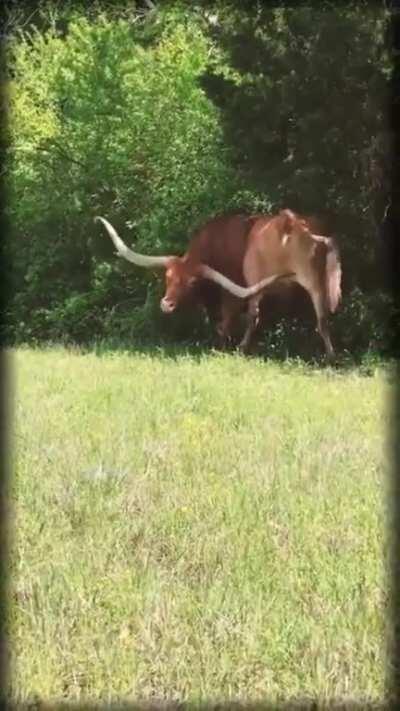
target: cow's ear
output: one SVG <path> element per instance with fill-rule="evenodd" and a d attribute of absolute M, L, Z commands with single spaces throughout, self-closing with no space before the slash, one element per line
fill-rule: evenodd
<path fill-rule="evenodd" d="M 280 215 L 282 219 L 282 224 L 283 232 L 289 234 L 293 229 L 295 224 L 296 218 L 293 212 L 289 209 L 281 210 Z"/>

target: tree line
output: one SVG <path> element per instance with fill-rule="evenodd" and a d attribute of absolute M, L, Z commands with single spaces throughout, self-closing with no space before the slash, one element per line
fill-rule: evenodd
<path fill-rule="evenodd" d="M 324 217 L 337 237 L 342 257 L 344 301 L 334 323 L 341 346 L 349 351 L 386 350 L 388 313 L 394 309 L 385 279 L 381 226 L 389 202 L 391 146 L 388 107 L 392 66 L 388 33 L 389 14 L 384 2 L 314 3 L 285 6 L 230 0 L 209 3 L 176 1 L 123 3 L 97 2 L 90 4 L 71 1 L 56 5 L 43 1 L 32 14 L 10 4 L 6 40 L 5 96 L 8 114 L 4 169 L 10 237 L 6 249 L 9 294 L 6 330 L 8 341 L 82 340 L 112 337 L 152 343 L 167 339 L 208 340 L 206 325 L 182 313 L 166 324 L 158 310 L 159 282 L 153 275 L 115 260 L 111 244 L 92 220 L 96 214 L 105 215 L 137 250 L 150 254 L 183 253 L 194 228 L 221 211 L 273 212 L 284 207 Z M 275 324 L 267 345 L 279 350 L 291 337 L 308 342 L 307 332 L 288 320 Z"/>

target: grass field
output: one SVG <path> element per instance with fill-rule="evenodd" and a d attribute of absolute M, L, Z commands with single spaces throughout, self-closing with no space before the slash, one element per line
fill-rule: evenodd
<path fill-rule="evenodd" d="M 183 700 L 320 698 L 379 698 L 384 694 L 385 529 L 387 455 L 385 446 L 387 377 L 380 369 L 367 377 L 354 370 L 342 372 L 213 353 L 196 356 L 112 352 L 100 354 L 55 348 L 46 350 L 18 349 L 13 355 L 15 380 L 15 471 L 11 482 L 15 527 L 12 550 L 13 588 L 10 626 L 13 637 L 12 697 L 22 702 L 37 696 L 43 699 L 94 700 L 169 698 Z"/>

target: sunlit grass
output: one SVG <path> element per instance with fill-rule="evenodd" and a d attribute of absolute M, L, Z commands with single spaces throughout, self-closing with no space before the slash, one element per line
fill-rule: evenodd
<path fill-rule="evenodd" d="M 343 373 L 218 354 L 172 357 L 125 353 L 98 355 L 60 349 L 22 350 L 13 355 L 16 384 L 15 471 L 12 482 L 15 529 L 13 548 L 13 599 L 11 612 L 13 698 L 23 701 L 31 697 L 106 700 L 117 697 L 197 699 L 319 697 L 382 697 L 384 680 L 383 633 L 385 576 L 383 567 L 386 471 L 385 450 L 386 388 L 383 372 L 364 378 L 355 370 Z"/>

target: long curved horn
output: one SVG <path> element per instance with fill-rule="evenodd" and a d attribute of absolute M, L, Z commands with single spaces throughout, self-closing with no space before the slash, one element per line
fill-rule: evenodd
<path fill-rule="evenodd" d="M 294 276 L 294 272 L 281 274 L 276 274 L 266 278 L 254 285 L 249 287 L 243 287 L 237 284 L 219 272 L 206 265 L 200 264 L 199 271 L 202 276 L 218 284 L 237 297 L 245 299 L 253 296 L 263 289 L 279 279 Z"/>
<path fill-rule="evenodd" d="M 105 227 L 117 250 L 117 255 L 141 267 L 166 267 L 170 257 L 166 256 L 150 256 L 139 254 L 128 248 L 119 236 L 113 226 L 103 217 L 98 216 L 94 218 L 95 223 L 101 221 Z"/>

